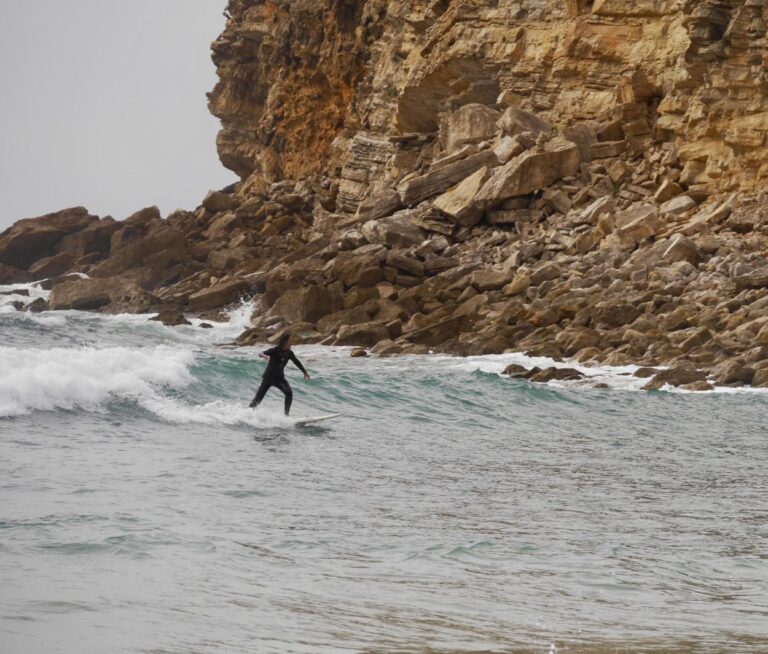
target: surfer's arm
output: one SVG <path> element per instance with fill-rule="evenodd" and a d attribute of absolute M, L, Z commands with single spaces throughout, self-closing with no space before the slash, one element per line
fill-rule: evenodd
<path fill-rule="evenodd" d="M 271 348 L 266 350 L 259 355 L 261 359 L 269 360 L 271 356 L 275 353 L 276 348 Z"/>
<path fill-rule="evenodd" d="M 304 375 L 305 379 L 309 379 L 309 374 L 296 356 L 292 351 L 290 357 L 293 362 L 300 370 Z"/>

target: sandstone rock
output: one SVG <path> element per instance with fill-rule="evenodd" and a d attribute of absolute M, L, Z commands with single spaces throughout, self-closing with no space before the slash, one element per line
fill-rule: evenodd
<path fill-rule="evenodd" d="M 438 195 L 482 168 L 488 166 L 498 166 L 498 160 L 492 150 L 483 150 L 478 153 L 435 170 L 429 171 L 423 175 L 402 183 L 397 187 L 402 203 L 407 206 L 415 205 L 424 200 Z"/>
<path fill-rule="evenodd" d="M 103 278 L 101 279 L 80 279 L 64 282 L 55 286 L 51 292 L 48 303 L 51 310 L 72 310 L 91 311 L 109 309 L 115 313 L 146 313 L 155 301 L 151 295 L 136 285 L 126 282 L 119 278 Z"/>
<path fill-rule="evenodd" d="M 309 286 L 284 292 L 270 310 L 270 314 L 283 316 L 288 321 L 297 323 L 302 322 L 315 323 L 321 318 L 341 309 L 343 305 L 343 297 L 328 288 L 320 286 Z M 193 295 L 189 301 L 192 302 Z"/>
<path fill-rule="evenodd" d="M 233 302 L 240 300 L 249 290 L 249 286 L 247 282 L 239 279 L 231 279 L 220 282 L 202 290 L 192 294 L 189 297 L 189 310 L 195 312 L 200 312 L 223 307 Z"/>
<path fill-rule="evenodd" d="M 412 214 L 406 210 L 387 218 L 367 222 L 362 226 L 361 230 L 368 242 L 390 246 L 410 247 L 418 245 L 423 242 L 426 237 L 424 231 L 411 220 Z"/>
<path fill-rule="evenodd" d="M 524 152 L 496 170 L 475 196 L 475 200 L 479 206 L 486 208 L 496 205 L 508 198 L 524 195 L 537 191 L 564 177 L 576 174 L 580 164 L 579 152 L 575 144 L 559 139 L 555 139 L 547 144 L 543 150 Z"/>
<path fill-rule="evenodd" d="M 715 382 L 719 385 L 748 385 L 752 383 L 756 371 L 751 367 L 745 365 L 742 361 L 736 360 L 729 360 L 718 366 L 712 372 L 712 376 Z"/>
<path fill-rule="evenodd" d="M 455 186 L 435 199 L 432 204 L 437 209 L 451 217 L 456 224 L 463 226 L 472 226 L 478 223 L 482 217 L 482 210 L 476 205 L 474 198 L 489 176 L 489 168 L 484 166 Z"/>
<path fill-rule="evenodd" d="M 684 192 L 681 186 L 672 180 L 665 179 L 659 187 L 654 195 L 654 199 L 657 203 L 662 204 L 680 195 Z"/>
<path fill-rule="evenodd" d="M 389 340 L 389 333 L 385 325 L 377 322 L 369 322 L 353 325 L 344 325 L 339 329 L 334 345 L 354 345 L 366 347 L 371 347 L 383 340 Z"/>
<path fill-rule="evenodd" d="M 663 254 L 664 259 L 674 262 L 681 261 L 687 261 L 696 265 L 702 258 L 702 253 L 694 242 L 684 236 L 678 234 L 673 236 Z"/>
<path fill-rule="evenodd" d="M 530 274 L 530 281 L 533 286 L 538 286 L 546 281 L 559 278 L 562 274 L 562 268 L 556 262 L 543 262 L 533 268 Z"/>
<path fill-rule="evenodd" d="M 665 202 L 661 205 L 659 210 L 662 215 L 677 215 L 685 213 L 695 208 L 697 203 L 688 195 L 680 195 Z"/>
<path fill-rule="evenodd" d="M 52 277 L 61 275 L 71 269 L 74 263 L 74 255 L 69 252 L 62 252 L 62 253 L 41 259 L 29 267 L 29 272 L 37 279 Z"/>
<path fill-rule="evenodd" d="M 361 358 L 368 357 L 368 351 L 362 348 L 355 348 L 351 351 L 350 356 L 353 358 Z"/>
<path fill-rule="evenodd" d="M 493 151 L 500 164 L 505 164 L 514 157 L 531 148 L 535 143 L 534 139 L 527 133 L 521 133 L 514 136 L 505 136 L 494 146 Z"/>

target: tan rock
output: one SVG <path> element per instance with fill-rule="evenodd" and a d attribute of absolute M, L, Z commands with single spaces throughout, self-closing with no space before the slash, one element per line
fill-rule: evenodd
<path fill-rule="evenodd" d="M 102 279 L 79 279 L 58 284 L 52 289 L 48 302 L 51 310 L 78 310 L 85 311 L 108 310 L 114 313 L 146 313 L 155 301 L 155 298 L 135 284 L 129 283 L 119 278 L 106 278 Z"/>
<path fill-rule="evenodd" d="M 576 174 L 580 164 L 580 156 L 576 144 L 560 139 L 555 139 L 547 144 L 543 150 L 525 152 L 496 170 L 476 195 L 475 200 L 480 207 L 487 208 L 496 205 L 508 198 L 524 195 L 540 190 L 565 177 Z"/>
<path fill-rule="evenodd" d="M 662 204 L 680 195 L 684 192 L 681 186 L 672 180 L 665 179 L 659 187 L 654 195 L 654 199 L 657 203 Z"/>
<path fill-rule="evenodd" d="M 445 150 L 451 151 L 459 147 L 469 144 L 492 138 L 497 130 L 496 124 L 499 118 L 499 112 L 483 104 L 475 103 L 470 103 L 459 108 L 448 117 L 443 127 Z"/>
<path fill-rule="evenodd" d="M 371 347 L 384 340 L 390 340 L 389 332 L 384 324 L 377 322 L 369 322 L 352 325 L 344 325 L 339 329 L 334 345 L 353 345 L 365 347 Z"/>
<path fill-rule="evenodd" d="M 435 199 L 432 204 L 436 208 L 452 218 L 455 223 L 462 226 L 473 226 L 481 220 L 483 213 L 475 202 L 475 197 L 487 180 L 490 174 L 490 168 L 484 166 L 455 186 Z"/>
<path fill-rule="evenodd" d="M 526 271 L 518 271 L 512 281 L 504 287 L 503 291 L 506 296 L 515 296 L 526 292 L 531 285 L 531 275 Z"/>
<path fill-rule="evenodd" d="M 249 286 L 245 281 L 238 279 L 231 279 L 216 284 L 198 292 L 194 293 L 189 296 L 189 309 L 194 312 L 200 312 L 223 307 L 242 298 L 247 293 Z"/>

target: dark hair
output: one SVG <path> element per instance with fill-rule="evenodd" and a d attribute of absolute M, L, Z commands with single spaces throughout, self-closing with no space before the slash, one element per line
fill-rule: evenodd
<path fill-rule="evenodd" d="M 284 347 L 286 343 L 290 340 L 290 334 L 286 333 L 280 337 L 280 338 L 278 342 L 278 347 Z"/>

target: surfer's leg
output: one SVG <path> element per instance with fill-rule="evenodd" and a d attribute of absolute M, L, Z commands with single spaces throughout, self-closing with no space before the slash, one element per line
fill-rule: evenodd
<path fill-rule="evenodd" d="M 285 396 L 284 407 L 286 416 L 289 415 L 293 397 L 292 390 L 287 380 L 284 379 L 274 385 L 283 392 Z"/>
<path fill-rule="evenodd" d="M 263 378 L 261 383 L 254 398 L 249 406 L 252 408 L 254 408 L 260 404 L 272 384 L 272 381 L 266 378 Z"/>

